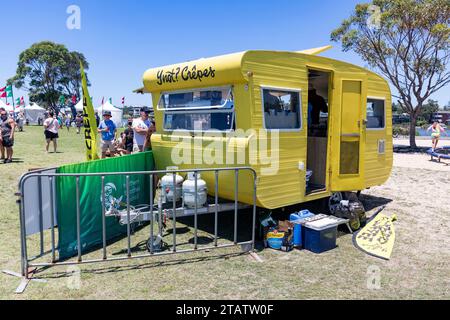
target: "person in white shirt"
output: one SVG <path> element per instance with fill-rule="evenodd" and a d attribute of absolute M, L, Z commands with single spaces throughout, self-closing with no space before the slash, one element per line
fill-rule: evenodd
<path fill-rule="evenodd" d="M 150 111 L 148 108 L 144 107 L 142 108 L 141 109 L 141 117 L 133 121 L 134 141 L 134 150 L 137 152 L 143 152 L 144 150 L 144 146 L 147 135 L 150 127 L 151 127 L 151 123 L 149 119 L 149 115 Z"/>
<path fill-rule="evenodd" d="M 47 144 L 46 145 L 46 151 L 48 154 L 49 145 L 51 141 L 53 141 L 54 151 L 55 154 L 57 151 L 57 140 L 59 137 L 58 132 L 60 128 L 60 125 L 58 120 L 54 117 L 54 114 L 51 110 L 49 113 L 49 117 L 44 121 L 45 135 Z"/>

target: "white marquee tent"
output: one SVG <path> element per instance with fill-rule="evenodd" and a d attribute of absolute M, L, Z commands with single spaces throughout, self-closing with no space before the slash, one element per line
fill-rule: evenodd
<path fill-rule="evenodd" d="M 34 103 L 25 107 L 24 112 L 25 110 L 25 116 L 26 120 L 28 120 L 30 124 L 38 124 L 38 120 L 40 117 L 42 124 L 45 118 L 45 114 L 46 110 L 38 105 Z"/>
<path fill-rule="evenodd" d="M 83 99 L 80 99 L 78 103 L 75 106 L 76 111 L 78 112 L 82 112 L 84 111 L 83 108 Z M 94 105 L 94 110 L 97 111 L 98 109 L 98 107 L 97 109 Z"/>
<path fill-rule="evenodd" d="M 80 99 L 80 100 L 75 106 L 76 111 L 79 112 L 83 112 L 83 99 Z"/>
<path fill-rule="evenodd" d="M 101 106 L 97 109 L 97 112 L 101 120 L 102 118 L 103 111 L 111 111 L 112 117 L 112 119 L 117 127 L 118 128 L 122 127 L 122 124 L 123 110 L 115 107 L 108 101 Z"/>

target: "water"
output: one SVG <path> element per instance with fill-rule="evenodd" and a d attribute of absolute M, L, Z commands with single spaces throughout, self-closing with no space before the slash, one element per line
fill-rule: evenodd
<path fill-rule="evenodd" d="M 422 128 L 416 128 L 416 132 L 418 133 L 418 136 L 426 136 L 430 137 L 431 135 L 431 131 L 426 132 L 428 131 L 427 130 Z M 448 129 L 446 129 L 445 132 L 441 133 L 441 136 L 446 136 L 450 137 L 450 130 Z"/>

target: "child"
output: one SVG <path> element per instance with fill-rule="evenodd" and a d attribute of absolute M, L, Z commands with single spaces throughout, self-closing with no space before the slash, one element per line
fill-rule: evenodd
<path fill-rule="evenodd" d="M 445 131 L 436 120 L 427 130 L 427 132 L 431 130 L 432 131 L 431 135 L 432 139 L 432 148 L 433 152 L 437 147 L 437 143 L 438 144 L 441 132 L 445 132 Z"/>

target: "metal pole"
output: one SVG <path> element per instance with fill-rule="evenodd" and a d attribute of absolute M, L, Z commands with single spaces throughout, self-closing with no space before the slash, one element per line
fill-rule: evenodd
<path fill-rule="evenodd" d="M 257 178 L 255 174 L 253 173 L 254 186 L 253 199 L 253 213 L 252 232 L 252 251 L 256 250 L 255 249 L 255 241 L 256 215 L 257 209 L 256 211 L 256 206 L 257 188 Z"/>
<path fill-rule="evenodd" d="M 173 221 L 172 219 L 173 227 L 173 252 L 176 252 L 176 171 L 173 175 L 173 216 Z"/>
<path fill-rule="evenodd" d="M 214 237 L 215 237 L 214 244 L 216 248 L 218 245 L 218 187 L 219 177 L 219 173 L 216 169 L 215 174 L 215 220 Z"/>
<path fill-rule="evenodd" d="M 81 234 L 80 227 L 80 196 L 79 183 L 80 177 L 78 176 L 76 176 L 76 197 L 77 217 L 77 239 L 78 257 L 78 261 L 81 262 L 82 261 L 81 242 L 81 237 L 80 232 Z"/>
<path fill-rule="evenodd" d="M 152 255 L 154 251 L 153 245 L 154 231 L 154 224 L 153 205 L 154 200 L 153 189 L 153 181 L 154 177 L 152 173 L 150 176 L 150 211 L 151 215 L 150 228 L 150 251 Z"/>
<path fill-rule="evenodd" d="M 103 259 L 106 260 L 107 258 L 106 239 L 106 221 L 105 194 L 105 177 L 103 176 L 101 177 L 102 183 L 102 233 L 103 253 Z"/>
<path fill-rule="evenodd" d="M 43 255 L 45 250 L 44 249 L 44 239 L 43 220 L 42 200 L 42 182 L 40 174 L 38 177 L 38 208 L 39 216 L 40 244 L 40 255 Z"/>
<path fill-rule="evenodd" d="M 198 202 L 197 204 L 198 198 L 198 172 L 196 171 L 194 172 L 195 176 L 195 198 L 194 221 L 194 229 L 195 227 L 194 234 L 194 249 L 197 250 L 198 248 Z"/>
<path fill-rule="evenodd" d="M 28 263 L 27 250 L 26 237 L 25 208 L 25 204 L 24 189 L 23 182 L 21 182 L 20 187 L 20 194 L 21 200 L 19 206 L 20 213 L 21 237 L 21 249 L 22 257 L 21 262 L 22 272 L 22 276 L 28 278 Z"/>
<path fill-rule="evenodd" d="M 235 170 L 235 204 L 234 223 L 234 244 L 235 244 L 239 243 L 237 241 L 238 223 L 237 219 L 238 217 L 238 180 L 239 170 Z"/>
<path fill-rule="evenodd" d="M 52 263 L 56 262 L 55 247 L 55 232 L 54 228 L 55 224 L 54 217 L 54 197 L 53 190 L 54 192 L 53 183 L 53 178 L 51 177 L 49 177 L 50 190 L 50 194 L 51 222 L 51 233 L 52 253 Z"/>
<path fill-rule="evenodd" d="M 127 242 L 128 257 L 131 257 L 131 237 L 130 218 L 130 205 L 129 186 L 129 177 L 127 174 L 126 179 L 126 186 L 127 206 L 127 236 L 128 244 Z"/>

